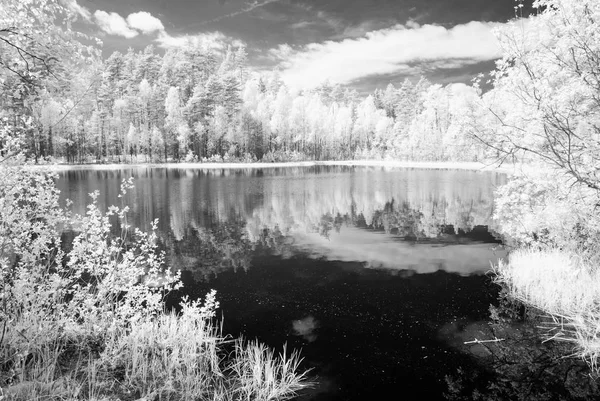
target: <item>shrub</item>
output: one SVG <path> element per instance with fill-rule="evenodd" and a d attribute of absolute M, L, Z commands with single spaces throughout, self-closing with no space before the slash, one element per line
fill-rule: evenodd
<path fill-rule="evenodd" d="M 275 151 L 271 151 L 267 153 L 262 157 L 261 161 L 266 163 L 281 162 L 296 162 L 312 160 L 313 159 L 302 152 L 277 150 Z"/>
<path fill-rule="evenodd" d="M 243 345 L 244 350 L 260 349 L 263 359 L 246 361 L 255 351 L 238 352 L 232 363 L 222 354 L 226 343 L 213 320 L 217 306 L 214 292 L 209 293 L 204 303 L 183 301 L 181 314 L 166 313 L 163 301 L 165 294 L 180 287 L 179 273 L 173 274 L 164 263 L 164 254 L 156 251 L 156 220 L 149 234 L 134 229 L 130 236 L 126 206 L 111 206 L 104 214 L 97 205 L 98 192 L 90 194 L 92 200 L 85 216 L 73 216 L 58 204 L 59 194 L 54 185 L 55 175 L 44 170 L 29 168 L 19 148 L 19 141 L 5 129 L 0 129 L 0 155 L 5 158 L 0 161 L 0 353 L 0 398 L 19 400 L 46 399 L 92 399 L 139 396 L 187 399 L 237 399 L 238 393 L 248 394 L 246 383 L 234 367 L 252 365 L 269 372 L 277 372 L 268 381 L 253 384 L 252 394 L 270 395 L 266 399 L 285 399 L 304 386 L 304 375 L 294 373 L 300 361 L 298 355 L 275 357 L 257 344 Z M 61 230 L 71 227 L 77 233 L 68 251 L 61 241 Z M 116 219 L 124 230 L 121 236 L 113 236 L 111 219 Z M 123 180 L 119 197 L 124 197 L 132 186 L 131 180 Z"/>
<path fill-rule="evenodd" d="M 184 159 L 185 162 L 189 163 L 193 163 L 198 162 L 198 158 L 197 155 L 194 154 L 192 150 L 188 150 L 188 151 Z"/>
<path fill-rule="evenodd" d="M 600 253 L 598 242 L 600 238 L 600 218 L 596 209 L 598 193 L 580 185 L 573 185 L 566 178 L 555 171 L 544 168 L 534 169 L 529 171 L 518 173 L 510 177 L 508 183 L 497 190 L 494 217 L 498 222 L 502 233 L 511 244 L 517 246 L 544 248 L 548 247 L 581 252 L 587 257 L 595 260 Z"/>

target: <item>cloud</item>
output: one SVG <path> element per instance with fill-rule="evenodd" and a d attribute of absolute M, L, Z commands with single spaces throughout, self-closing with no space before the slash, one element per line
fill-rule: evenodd
<path fill-rule="evenodd" d="M 288 45 L 282 45 L 268 51 L 270 58 L 278 63 L 278 67 L 285 82 L 292 87 L 299 88 L 314 86 L 327 79 L 341 83 L 349 83 L 371 76 L 392 74 L 411 69 L 417 63 L 435 63 L 438 67 L 445 65 L 455 67 L 468 65 L 499 58 L 501 54 L 497 40 L 491 30 L 503 24 L 475 21 L 450 28 L 434 25 L 420 25 L 413 21 L 403 25 L 396 25 L 390 28 L 371 31 L 358 38 L 347 38 L 343 40 L 309 44 L 292 50 Z"/>
<path fill-rule="evenodd" d="M 230 43 L 234 47 L 246 46 L 244 42 L 240 40 L 234 39 L 218 31 L 191 35 L 170 36 L 167 32 L 162 31 L 157 38 L 156 41 L 160 47 L 169 48 L 182 47 L 188 45 L 209 49 L 215 51 L 224 51 Z"/>
<path fill-rule="evenodd" d="M 97 10 L 94 14 L 94 17 L 97 24 L 102 30 L 108 34 L 113 35 L 122 36 L 126 38 L 132 38 L 138 35 L 138 31 L 130 27 L 125 19 L 117 13 L 113 12 L 109 13 L 101 10 Z"/>
<path fill-rule="evenodd" d="M 126 38 L 132 38 L 141 33 L 146 35 L 157 33 L 155 41 L 161 48 L 169 48 L 182 47 L 188 45 L 208 49 L 219 52 L 225 50 L 229 44 L 236 47 L 246 46 L 245 42 L 225 35 L 218 31 L 196 34 L 188 34 L 176 36 L 172 36 L 166 31 L 162 21 L 144 10 L 129 14 L 126 19 L 117 13 L 113 12 L 108 13 L 99 9 L 94 14 L 95 22 L 106 34 L 122 36 Z M 271 1 L 260 3 L 256 3 L 250 6 L 255 8 L 270 2 L 279 0 L 269 0 Z"/>
<path fill-rule="evenodd" d="M 83 18 L 87 21 L 91 21 L 92 14 L 91 13 L 87 8 L 78 4 L 76 0 L 64 0 L 64 4 L 69 10 L 77 15 L 81 16 Z"/>
<path fill-rule="evenodd" d="M 345 227 L 341 232 L 326 238 L 318 233 L 295 232 L 293 236 L 295 247 L 304 252 L 307 257 L 319 260 L 324 259 L 334 261 L 363 262 L 363 267 L 391 271 L 412 270 L 418 274 L 427 274 L 442 270 L 464 276 L 483 274 L 488 270 L 490 262 L 496 263 L 507 254 L 505 250 L 493 250 L 490 244 L 474 242 L 451 244 L 440 246 L 426 242 L 420 243 L 412 243 L 397 240 L 393 235 L 351 227 Z"/>
<path fill-rule="evenodd" d="M 276 48 L 270 49 L 269 52 L 270 56 L 275 59 L 280 60 L 285 60 L 291 58 L 295 53 L 294 49 L 289 45 L 287 44 L 281 44 Z"/>
<path fill-rule="evenodd" d="M 149 34 L 156 31 L 164 31 L 164 27 L 161 21 L 157 18 L 153 16 L 147 12 L 141 11 L 135 13 L 129 14 L 127 18 L 127 22 L 130 27 L 138 30 L 145 34 Z"/>
<path fill-rule="evenodd" d="M 102 31 L 108 34 L 113 35 L 122 36 L 126 38 L 132 38 L 137 36 L 140 32 L 144 34 L 151 34 L 154 32 L 164 32 L 164 27 L 161 21 L 147 12 L 142 11 L 129 14 L 126 19 L 116 12 L 106 12 L 98 9 L 94 14 L 95 21 Z"/>
<path fill-rule="evenodd" d="M 233 17 L 247 13 L 253 11 L 253 10 L 264 6 L 273 3 L 281 1 L 282 0 L 267 0 L 260 2 L 255 0 L 255 1 L 251 3 L 246 7 L 240 10 L 224 15 L 215 18 L 207 21 L 203 21 L 198 25 L 204 25 L 206 24 L 220 21 L 224 19 Z"/>
<path fill-rule="evenodd" d="M 316 24 L 315 23 L 314 21 L 301 21 L 290 25 L 291 30 L 292 29 L 304 29 L 312 26 Z"/>
<path fill-rule="evenodd" d="M 368 32 L 383 28 L 392 24 L 386 21 L 365 21 L 357 25 L 346 26 L 341 33 L 331 39 L 337 39 L 356 38 L 365 36 Z M 406 24 L 408 28 L 410 22 Z"/>
<path fill-rule="evenodd" d="M 341 19 L 336 17 L 329 13 L 322 10 L 317 10 L 311 5 L 303 3 L 292 3 L 293 6 L 302 10 L 311 16 L 309 20 L 296 23 L 291 25 L 292 29 L 304 28 L 313 25 L 330 28 L 335 32 L 340 32 L 344 30 L 347 24 Z"/>

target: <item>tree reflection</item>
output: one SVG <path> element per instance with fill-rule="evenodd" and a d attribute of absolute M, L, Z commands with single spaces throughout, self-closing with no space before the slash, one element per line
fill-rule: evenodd
<path fill-rule="evenodd" d="M 196 280 L 207 280 L 224 271 L 231 270 L 237 271 L 239 270 L 246 271 L 250 268 L 252 255 L 256 244 L 249 241 L 246 234 L 243 220 L 234 220 L 211 226 L 210 228 L 200 227 L 191 229 L 177 241 L 174 236 L 162 236 L 163 243 L 162 248 L 168 250 L 167 259 L 172 268 L 192 272 Z"/>
<path fill-rule="evenodd" d="M 145 169 L 106 172 L 94 171 L 71 173 L 59 185 L 67 197 L 74 199 L 82 210 L 86 200 L 80 196 L 98 188 L 106 195 L 102 201 L 107 205 L 117 200 L 111 197 L 121 178 L 132 175 L 136 176 L 136 187 L 125 201 L 131 205 L 133 226 L 147 229 L 151 220 L 158 217 L 161 237 L 169 262 L 174 269 L 192 270 L 205 279 L 229 269 L 246 270 L 251 267 L 253 255 L 258 251 L 265 251 L 286 257 L 291 257 L 299 240 L 313 234 L 332 241 L 344 233 L 345 227 L 387 234 L 387 239 L 449 244 L 459 243 L 478 226 L 486 228 L 492 224 L 493 189 L 505 179 L 502 175 L 459 171 L 409 170 L 387 170 L 380 168 L 322 167 L 238 171 L 225 169 L 211 170 Z"/>

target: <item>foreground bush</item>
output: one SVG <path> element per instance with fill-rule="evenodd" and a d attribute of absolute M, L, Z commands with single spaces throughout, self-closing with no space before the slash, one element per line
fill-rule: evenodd
<path fill-rule="evenodd" d="M 183 301 L 181 314 L 164 313 L 134 322 L 127 330 L 114 332 L 106 341 L 105 348 L 95 363 L 95 380 L 92 384 L 94 394 L 108 393 L 131 394 L 148 398 L 194 400 L 280 400 L 289 398 L 306 386 L 305 374 L 296 374 L 301 360 L 296 352 L 286 356 L 285 348 L 279 357 L 259 343 L 245 343 L 240 340 L 234 342 L 224 339 L 213 319 L 217 305 L 214 291 L 207 295 L 205 303 Z M 225 352 L 226 348 L 232 350 L 229 357 Z"/>
<path fill-rule="evenodd" d="M 181 314 L 163 313 L 133 321 L 129 327 L 115 330 L 97 338 L 87 337 L 78 338 L 65 336 L 62 340 L 44 341 L 38 337 L 38 343 L 32 346 L 26 359 L 14 360 L 10 384 L 3 386 L 2 395 L 11 400 L 82 399 L 95 400 L 99 399 L 146 400 L 161 399 L 180 400 L 281 400 L 289 398 L 307 386 L 305 374 L 296 374 L 301 360 L 298 353 L 286 354 L 285 346 L 282 354 L 277 356 L 265 346 L 256 342 L 245 343 L 240 340 L 234 342 L 224 339 L 213 319 L 217 305 L 214 291 L 207 295 L 205 304 L 183 302 Z M 224 350 L 232 349 L 230 357 Z M 8 328 L 9 338 L 14 331 Z"/>

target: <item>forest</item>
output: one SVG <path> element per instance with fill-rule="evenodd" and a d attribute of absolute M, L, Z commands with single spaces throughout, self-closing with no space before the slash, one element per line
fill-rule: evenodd
<path fill-rule="evenodd" d="M 220 53 L 200 45 L 187 44 L 179 48 L 171 48 L 161 54 L 151 45 L 141 51 L 115 52 L 104 60 L 94 51 L 84 63 L 72 57 L 59 71 L 45 72 L 46 66 L 38 60 L 15 59 L 30 74 L 45 74 L 46 85 L 31 92 L 22 88 L 24 77 L 5 70 L 4 91 L 11 95 L 2 98 L 2 116 L 13 124 L 16 115 L 32 116 L 33 125 L 25 130 L 27 150 L 35 160 L 52 160 L 74 163 L 197 161 L 282 161 L 360 159 L 432 160 L 476 161 L 485 159 L 490 151 L 480 142 L 466 134 L 464 118 L 482 91 L 462 84 L 443 87 L 424 78 L 400 82 L 361 97 L 354 89 L 325 81 L 314 88 L 293 93 L 282 81 L 277 71 L 257 73 L 249 66 L 245 47 L 230 47 Z M 4 44 L 6 52 L 12 50 Z"/>

